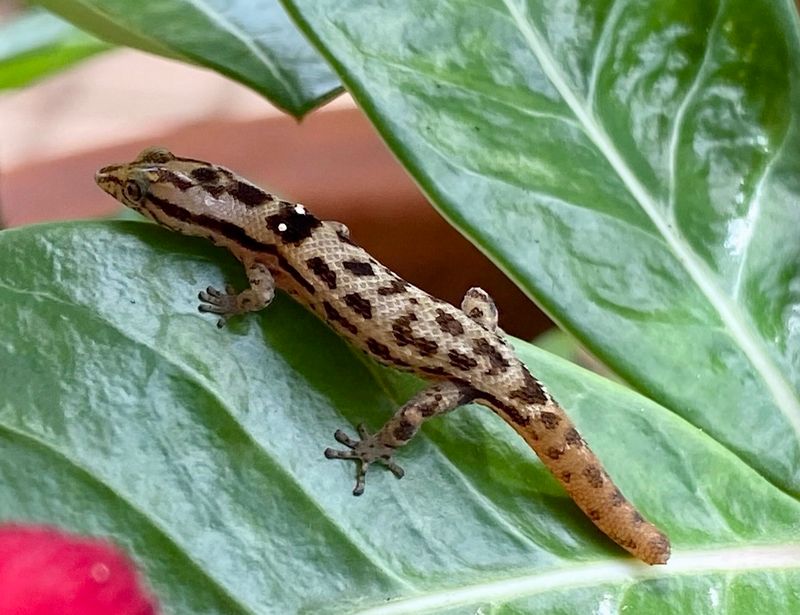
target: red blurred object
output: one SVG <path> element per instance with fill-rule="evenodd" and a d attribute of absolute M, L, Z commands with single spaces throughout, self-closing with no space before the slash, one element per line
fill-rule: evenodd
<path fill-rule="evenodd" d="M 105 541 L 72 535 L 50 527 L 7 524 L 0 526 L 0 615 L 156 615 L 158 611 L 155 600 L 143 587 L 133 563 L 115 546 Z"/>

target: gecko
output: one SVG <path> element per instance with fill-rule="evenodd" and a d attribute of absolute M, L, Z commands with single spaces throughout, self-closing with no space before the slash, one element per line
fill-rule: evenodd
<path fill-rule="evenodd" d="M 199 292 L 199 311 L 216 315 L 219 328 L 231 317 L 267 308 L 280 288 L 320 318 L 350 343 L 379 362 L 427 379 L 429 385 L 398 409 L 378 431 L 371 434 L 363 424 L 357 427 L 358 440 L 337 429 L 333 437 L 345 448 L 324 450 L 328 458 L 356 461 L 355 496 L 364 493 L 367 468 L 378 463 L 401 479 L 405 473 L 395 460 L 395 452 L 411 440 L 425 421 L 469 403 L 483 404 L 497 414 L 523 438 L 582 511 L 607 537 L 647 564 L 666 564 L 671 551 L 667 536 L 644 518 L 619 490 L 560 405 L 523 364 L 498 326 L 498 312 L 492 298 L 479 287 L 468 289 L 459 308 L 426 293 L 395 274 L 354 242 L 345 224 L 318 219 L 301 204 L 285 201 L 221 166 L 190 158 L 177 157 L 164 148 L 150 147 L 130 163 L 107 166 L 96 172 L 96 184 L 118 201 L 159 224 L 181 234 L 203 237 L 231 252 L 244 266 L 250 287 L 240 292 L 227 285 L 224 291 L 211 287 Z"/>

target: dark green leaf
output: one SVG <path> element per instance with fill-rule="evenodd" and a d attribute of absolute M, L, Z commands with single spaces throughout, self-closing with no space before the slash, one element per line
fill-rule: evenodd
<path fill-rule="evenodd" d="M 326 55 L 397 154 L 443 213 L 487 252 L 562 325 L 634 387 L 708 433 L 785 492 L 800 495 L 800 124 L 800 30 L 795 4 L 786 0 L 681 2 L 499 0 L 492 2 L 369 2 L 333 0 L 285 0 L 296 20 Z"/>
<path fill-rule="evenodd" d="M 31 11 L 0 27 L 0 89 L 17 88 L 70 66 L 90 56 L 107 49 L 108 45 L 81 31 L 51 14 L 40 11 Z"/>
<path fill-rule="evenodd" d="M 325 62 L 310 46 L 292 23 L 277 0 L 145 0 L 136 2 L 135 11 L 127 0 L 39 0 L 39 3 L 104 40 L 212 68 L 254 89 L 277 106 L 299 117 L 340 92 L 339 82 Z"/>
<path fill-rule="evenodd" d="M 457 613 L 716 612 L 797 611 L 800 551 L 796 528 L 800 506 L 716 441 L 660 405 L 521 342 L 519 353 L 562 401 L 623 490 L 672 537 L 676 551 L 669 567 L 652 567 L 633 561 L 592 526 L 512 430 L 485 409 L 471 407 L 430 423 L 421 436 L 399 454 L 408 476 L 399 482 L 388 471 L 371 473 L 364 497 L 351 497 L 353 467 L 321 456 L 336 428 L 352 429 L 361 419 L 376 428 L 420 383 L 371 363 L 284 295 L 262 314 L 241 319 L 222 332 L 196 310 L 196 291 L 209 284 L 244 283 L 240 267 L 222 252 L 148 224 L 119 222 L 60 224 L 0 232 L 0 507 L 3 518 L 43 521 L 113 538 L 132 551 L 170 613 Z"/>

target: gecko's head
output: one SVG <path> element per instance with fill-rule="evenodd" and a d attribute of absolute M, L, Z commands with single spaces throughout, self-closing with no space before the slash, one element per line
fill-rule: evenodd
<path fill-rule="evenodd" d="M 106 166 L 97 172 L 95 179 L 100 187 L 120 202 L 170 229 L 189 235 L 207 236 L 218 243 L 227 241 L 240 246 L 247 244 L 258 251 L 265 245 L 298 244 L 310 236 L 322 223 L 301 205 L 282 201 L 224 168 L 206 162 L 175 156 L 166 149 L 153 147 L 145 150 L 131 163 Z M 258 234 L 257 240 L 252 237 L 253 228 Z"/>
<path fill-rule="evenodd" d="M 125 205 L 149 217 L 154 219 L 153 204 L 150 199 L 151 193 L 151 186 L 156 183 L 175 160 L 175 156 L 167 150 L 162 148 L 148 148 L 139 154 L 133 162 L 107 166 L 99 170 L 95 176 L 95 180 L 99 187 Z"/>
<path fill-rule="evenodd" d="M 126 206 L 171 229 L 188 234 L 200 234 L 197 221 L 201 217 L 211 215 L 224 217 L 227 210 L 237 206 L 237 201 L 232 196 L 230 184 L 236 181 L 228 170 L 203 161 L 177 157 L 164 148 L 152 147 L 144 150 L 130 163 L 106 166 L 96 173 L 95 180 L 99 187 Z"/>

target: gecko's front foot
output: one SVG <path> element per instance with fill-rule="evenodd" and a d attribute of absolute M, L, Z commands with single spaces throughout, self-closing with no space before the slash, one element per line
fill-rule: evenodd
<path fill-rule="evenodd" d="M 240 305 L 239 296 L 231 285 L 227 285 L 224 292 L 210 286 L 204 291 L 199 292 L 198 297 L 201 302 L 198 306 L 198 311 L 205 313 L 210 313 L 218 315 L 217 327 L 222 328 L 230 317 L 241 313 L 244 311 Z"/>
<path fill-rule="evenodd" d="M 370 434 L 363 423 L 356 427 L 361 440 L 357 441 L 352 439 L 341 430 L 337 430 L 334 435 L 336 440 L 350 449 L 345 451 L 328 448 L 324 452 L 326 459 L 346 459 L 356 461 L 358 466 L 356 482 L 353 495 L 360 496 L 364 491 L 366 473 L 371 463 L 377 462 L 386 467 L 399 479 L 405 475 L 403 469 L 391 460 L 395 449 L 380 442 L 376 434 Z"/>

